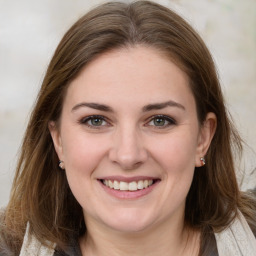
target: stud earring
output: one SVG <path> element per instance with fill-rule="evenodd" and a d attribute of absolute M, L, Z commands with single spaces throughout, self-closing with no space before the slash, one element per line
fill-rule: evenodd
<path fill-rule="evenodd" d="M 206 163 L 205 158 L 203 157 L 200 158 L 201 164 L 201 166 L 204 166 Z"/>
<path fill-rule="evenodd" d="M 64 164 L 65 163 L 61 160 L 60 159 L 59 164 L 60 169 L 64 170 L 65 169 Z"/>

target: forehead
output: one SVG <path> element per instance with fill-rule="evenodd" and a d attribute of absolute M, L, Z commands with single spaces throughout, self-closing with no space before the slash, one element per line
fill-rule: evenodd
<path fill-rule="evenodd" d="M 162 101 L 168 101 L 170 96 L 174 99 L 184 101 L 192 96 L 189 85 L 189 80 L 186 74 L 175 64 L 161 52 L 151 47 L 137 46 L 138 47 L 123 48 L 110 51 L 99 56 L 88 64 L 80 73 L 77 78 L 72 81 L 68 89 L 66 98 L 70 100 L 81 101 L 85 100 L 96 101 L 106 101 L 101 103 L 114 104 L 119 96 L 123 105 L 126 101 L 129 105 L 131 101 L 145 101 L 149 102 Z"/>

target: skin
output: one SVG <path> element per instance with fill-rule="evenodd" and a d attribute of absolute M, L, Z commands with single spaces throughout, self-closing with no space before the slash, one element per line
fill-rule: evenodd
<path fill-rule="evenodd" d="M 82 207 L 88 232 L 80 241 L 81 249 L 84 255 L 153 255 L 197 255 L 199 246 L 199 234 L 184 227 L 184 218 L 185 200 L 193 178 L 194 168 L 202 165 L 200 158 L 206 154 L 215 130 L 216 118 L 213 113 L 208 113 L 204 124 L 200 125 L 197 117 L 195 100 L 189 86 L 189 80 L 185 73 L 156 49 L 143 46 L 115 50 L 101 55 L 85 67 L 76 79 L 71 82 L 64 101 L 59 128 L 52 121 L 49 126 L 57 154 L 64 163 L 66 174 L 71 190 Z M 117 196 L 110 193 L 98 179 L 116 176 L 121 179 L 143 177 L 151 177 L 158 181 L 146 194 L 135 198 L 128 196 L 133 194 L 120 192 Z M 93 119 L 87 118 L 93 115 Z M 99 118 L 94 115 L 103 116 Z"/>

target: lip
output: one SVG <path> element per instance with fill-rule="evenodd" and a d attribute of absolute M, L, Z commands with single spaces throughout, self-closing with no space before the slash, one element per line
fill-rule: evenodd
<path fill-rule="evenodd" d="M 118 199 L 122 199 L 131 200 L 138 199 L 147 195 L 150 193 L 157 187 L 161 180 L 158 178 L 148 177 L 144 176 L 128 177 L 114 176 L 110 176 L 112 177 L 105 177 L 101 179 L 97 179 L 97 180 L 99 184 L 107 194 Z M 148 187 L 141 190 L 132 191 L 128 191 L 116 190 L 108 187 L 103 184 L 102 181 L 104 179 L 109 180 L 113 180 L 129 182 L 143 180 L 150 179 L 154 180 L 154 183 Z"/>

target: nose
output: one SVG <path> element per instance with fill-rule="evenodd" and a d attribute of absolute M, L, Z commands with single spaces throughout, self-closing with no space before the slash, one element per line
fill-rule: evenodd
<path fill-rule="evenodd" d="M 133 170 L 137 168 L 143 164 L 147 159 L 148 158 L 148 154 L 146 149 L 143 145 L 142 139 L 138 132 L 136 132 L 136 129 L 133 129 L 126 127 L 123 129 L 119 129 L 115 134 L 113 140 L 113 145 L 110 150 L 109 153 L 109 159 L 113 162 L 117 164 L 124 170 Z"/>

